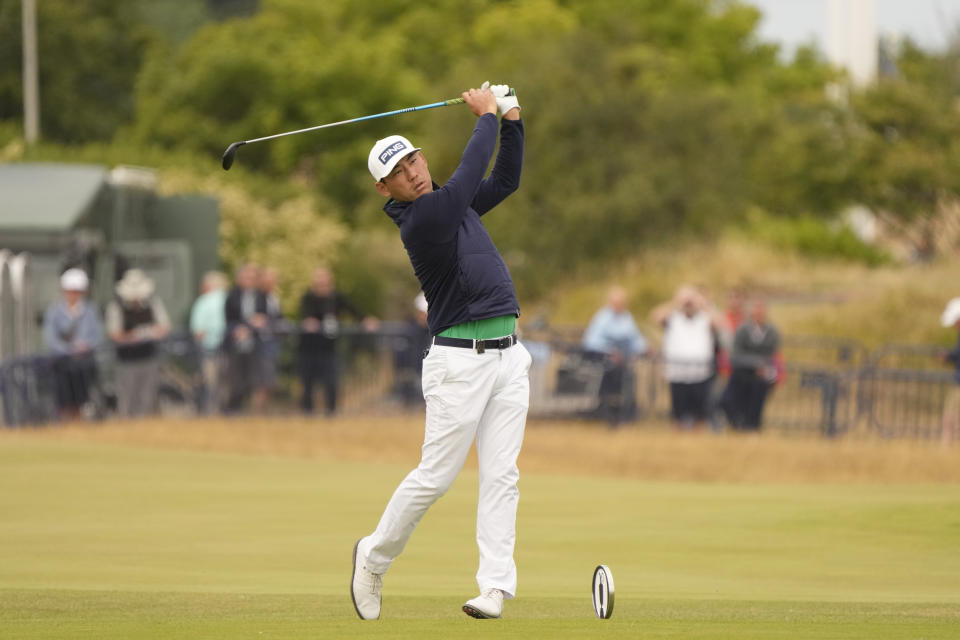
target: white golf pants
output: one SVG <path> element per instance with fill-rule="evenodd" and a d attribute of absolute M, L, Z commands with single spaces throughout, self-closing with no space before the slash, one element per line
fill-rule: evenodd
<path fill-rule="evenodd" d="M 428 508 L 448 490 L 461 469 L 474 439 L 477 443 L 479 486 L 477 521 L 477 541 L 479 549 L 479 569 L 476 577 L 480 589 L 498 588 L 510 599 L 515 594 L 517 579 L 514 559 L 515 527 L 519 492 L 517 459 L 521 448 L 529 400 L 528 372 L 532 358 L 521 343 L 509 348 L 478 353 L 472 349 L 433 345 L 424 361 L 422 378 L 426 407 L 425 435 L 420 463 L 399 485 L 388 503 L 375 532 L 361 541 L 358 550 L 368 569 L 375 573 L 385 573 L 394 559 L 401 553 L 413 531 Z"/>

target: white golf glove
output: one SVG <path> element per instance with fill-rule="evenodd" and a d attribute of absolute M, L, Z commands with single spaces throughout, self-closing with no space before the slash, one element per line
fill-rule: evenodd
<path fill-rule="evenodd" d="M 509 86 L 504 84 L 492 85 L 487 81 L 482 84 L 481 89 L 485 89 L 489 88 L 491 92 L 495 96 L 500 114 L 504 115 L 513 108 L 520 109 L 516 95 L 510 95 L 510 90 Z"/>

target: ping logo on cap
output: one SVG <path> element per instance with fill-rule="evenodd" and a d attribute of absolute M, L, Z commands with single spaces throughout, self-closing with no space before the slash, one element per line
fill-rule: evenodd
<path fill-rule="evenodd" d="M 379 155 L 379 159 L 382 164 L 386 165 L 392 156 L 407 148 L 407 146 L 403 141 L 398 141 L 388 147 Z"/>

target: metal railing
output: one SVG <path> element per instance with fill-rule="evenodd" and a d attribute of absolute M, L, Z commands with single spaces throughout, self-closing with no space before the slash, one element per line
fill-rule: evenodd
<path fill-rule="evenodd" d="M 782 348 L 785 362 L 785 375 L 771 391 L 764 412 L 764 426 L 782 431 L 837 436 L 851 432 L 887 437 L 934 439 L 939 437 L 944 400 L 953 376 L 938 358 L 944 349 L 927 345 L 890 345 L 871 352 L 856 341 L 812 336 L 784 336 Z M 556 334 L 542 333 L 524 342 L 535 356 L 531 377 L 531 415 L 607 419 L 599 391 L 606 364 L 587 353 L 571 337 L 571 331 Z M 631 365 L 622 394 L 629 406 L 622 416 L 630 420 L 649 418 L 664 420 L 670 417 L 670 395 L 662 358 L 654 355 L 637 358 Z M 728 381 L 720 375 L 712 381 L 710 416 L 715 427 L 722 427 L 723 417 L 716 402 Z"/>

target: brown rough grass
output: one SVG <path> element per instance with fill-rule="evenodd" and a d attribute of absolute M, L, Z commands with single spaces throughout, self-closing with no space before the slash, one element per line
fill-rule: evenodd
<path fill-rule="evenodd" d="M 960 483 L 960 447 L 944 449 L 934 443 L 903 441 L 793 439 L 771 433 L 754 436 L 677 433 L 666 427 L 646 425 L 613 431 L 597 424 L 532 421 L 528 424 L 520 465 L 523 472 L 598 475 L 648 480 L 749 483 Z M 370 418 L 311 419 L 298 417 L 262 418 L 118 421 L 24 430 L 0 430 L 0 446 L 13 441 L 36 440 L 58 440 L 190 450 L 396 464 L 414 466 L 418 461 L 423 432 L 422 418 L 417 416 Z M 472 455 L 467 466 L 476 467 Z"/>
<path fill-rule="evenodd" d="M 814 259 L 729 234 L 714 241 L 649 249 L 603 274 L 587 273 L 566 283 L 524 314 L 527 319 L 541 314 L 555 326 L 585 326 L 596 309 L 604 304 L 609 286 L 617 282 L 628 290 L 631 310 L 646 337 L 659 337 L 660 330 L 650 321 L 650 310 L 671 297 L 678 286 L 691 283 L 704 286 L 714 297 L 714 302 L 723 307 L 726 295 L 733 287 L 769 299 L 771 319 L 784 333 L 798 335 L 824 335 L 855 339 L 872 348 L 889 343 L 918 343 L 951 344 L 957 333 L 941 328 L 938 319 L 948 299 L 960 294 L 957 284 L 960 255 L 945 255 L 932 264 L 894 264 L 873 268 L 840 260 Z"/>

